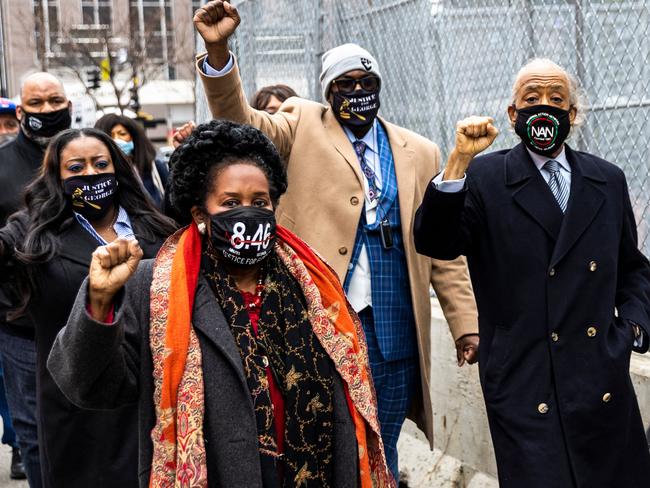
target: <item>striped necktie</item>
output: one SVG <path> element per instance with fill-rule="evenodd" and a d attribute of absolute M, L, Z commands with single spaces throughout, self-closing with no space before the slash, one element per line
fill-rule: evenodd
<path fill-rule="evenodd" d="M 558 162 L 554 160 L 550 160 L 545 163 L 543 168 L 550 174 L 548 184 L 561 209 L 563 213 L 566 211 L 570 190 L 566 180 L 560 175 L 560 166 Z"/>
<path fill-rule="evenodd" d="M 367 148 L 366 143 L 360 140 L 356 140 L 352 143 L 363 173 L 367 180 L 369 188 L 368 193 L 368 197 L 371 202 L 378 198 L 380 191 L 379 187 L 377 186 L 376 175 L 374 171 L 368 163 L 365 157 L 365 152 Z"/>

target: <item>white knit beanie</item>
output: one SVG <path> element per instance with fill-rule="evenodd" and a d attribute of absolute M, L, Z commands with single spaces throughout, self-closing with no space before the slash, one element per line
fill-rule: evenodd
<path fill-rule="evenodd" d="M 372 73 L 381 78 L 376 59 L 367 51 L 356 44 L 349 43 L 341 45 L 330 50 L 323 54 L 322 59 L 322 69 L 320 77 L 323 99 L 326 100 L 332 81 L 347 72 L 357 70 L 363 70 Z"/>

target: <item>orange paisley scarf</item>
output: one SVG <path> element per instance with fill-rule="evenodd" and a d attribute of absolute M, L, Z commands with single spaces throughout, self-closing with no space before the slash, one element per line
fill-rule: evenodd
<path fill-rule="evenodd" d="M 196 226 L 192 224 L 171 236 L 162 247 L 155 261 L 150 296 L 150 343 L 154 368 L 154 399 L 156 422 L 151 434 L 153 445 L 152 469 L 149 486 L 153 488 L 207 488 L 207 465 L 203 432 L 204 401 L 201 353 L 197 336 L 191 324 L 194 295 L 199 276 L 201 256 L 201 237 Z M 299 284 L 305 296 L 309 318 L 315 333 L 345 383 L 349 407 L 356 431 L 361 488 L 394 488 L 396 484 L 387 467 L 377 416 L 376 399 L 372 383 L 365 340 L 360 322 L 348 303 L 336 274 L 308 245 L 286 229 L 277 226 L 276 253 Z"/>

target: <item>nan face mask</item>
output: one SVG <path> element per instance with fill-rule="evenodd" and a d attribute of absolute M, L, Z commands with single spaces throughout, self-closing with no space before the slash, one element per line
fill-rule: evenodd
<path fill-rule="evenodd" d="M 517 110 L 517 118 L 515 124 L 515 131 L 522 141 L 531 151 L 544 156 L 550 156 L 556 152 L 562 145 L 568 136 L 571 128 L 569 115 L 569 111 L 561 109 L 557 107 L 546 105 L 538 105 Z"/>

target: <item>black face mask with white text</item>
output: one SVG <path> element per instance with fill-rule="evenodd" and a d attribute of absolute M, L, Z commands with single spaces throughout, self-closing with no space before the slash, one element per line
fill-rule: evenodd
<path fill-rule="evenodd" d="M 48 140 L 60 132 L 70 128 L 72 121 L 69 107 L 67 106 L 57 111 L 41 113 L 31 112 L 23 110 L 23 115 L 21 121 L 21 126 L 26 135 L 33 139 L 44 140 Z"/>
<path fill-rule="evenodd" d="M 557 152 L 568 136 L 571 128 L 570 117 L 570 111 L 553 106 L 547 105 L 536 105 L 530 107 L 517 109 L 517 116 L 515 124 L 515 131 L 525 145 L 532 151 L 537 154 L 544 156 L 550 156 Z"/>
<path fill-rule="evenodd" d="M 343 94 L 332 91 L 332 107 L 335 116 L 341 125 L 353 128 L 368 127 L 369 129 L 377 116 L 380 107 L 379 90 L 370 91 L 358 90 L 350 94 Z"/>
<path fill-rule="evenodd" d="M 245 206 L 241 206 L 217 214 L 211 215 L 210 222 L 211 229 L 210 244 L 219 257 L 239 266 L 250 266 L 260 263 L 271 254 L 276 237 L 276 223 L 274 211 L 264 208 Z"/>
<path fill-rule="evenodd" d="M 81 215 L 91 222 L 99 220 L 104 217 L 113 206 L 114 201 L 117 188 L 117 181 L 114 173 L 105 173 L 101 174 L 73 176 L 63 180 L 64 193 L 69 197 L 73 210 Z"/>

